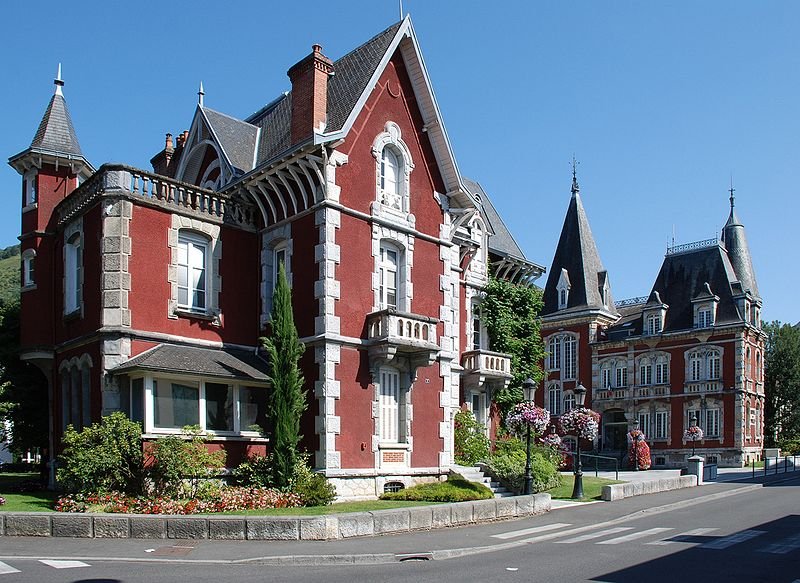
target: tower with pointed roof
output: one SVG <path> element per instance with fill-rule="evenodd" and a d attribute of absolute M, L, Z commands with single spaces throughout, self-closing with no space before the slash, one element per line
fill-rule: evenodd
<path fill-rule="evenodd" d="M 579 383 L 587 389 L 587 401 L 591 400 L 592 374 L 590 345 L 597 340 L 598 332 L 620 318 L 613 300 L 609 277 L 600 257 L 581 198 L 576 169 L 576 164 L 573 159 L 571 196 L 544 292 L 544 307 L 542 313 L 542 334 L 548 354 L 545 361 L 545 378 L 542 385 L 541 402 L 556 416 L 575 403 L 574 390 Z"/>

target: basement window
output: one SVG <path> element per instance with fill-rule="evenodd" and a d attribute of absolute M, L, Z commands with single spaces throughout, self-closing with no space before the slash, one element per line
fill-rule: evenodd
<path fill-rule="evenodd" d="M 404 489 L 405 487 L 403 483 L 394 481 L 396 482 L 387 482 L 384 486 L 384 493 L 393 493 L 398 492 Z"/>

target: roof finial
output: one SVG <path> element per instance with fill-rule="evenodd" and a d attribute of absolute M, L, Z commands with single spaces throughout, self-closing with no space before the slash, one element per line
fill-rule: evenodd
<path fill-rule="evenodd" d="M 731 173 L 730 187 L 729 191 L 730 195 L 730 202 L 731 210 L 733 210 L 735 205 L 735 199 L 734 195 L 735 189 L 733 185 L 733 181 Z"/>
<path fill-rule="evenodd" d="M 574 154 L 573 153 L 572 164 L 572 184 L 571 191 L 573 196 L 579 193 L 579 186 L 577 180 L 577 167 L 578 163 Z"/>
<path fill-rule="evenodd" d="M 56 86 L 55 93 L 57 95 L 63 96 L 63 92 L 62 89 L 64 85 L 64 81 L 62 79 L 62 70 L 61 63 L 59 63 L 58 66 L 56 78 L 54 80 L 54 85 Z"/>
<path fill-rule="evenodd" d="M 399 6 L 400 20 L 403 20 L 404 16 L 403 11 L 403 4 L 402 0 L 399 0 Z"/>
<path fill-rule="evenodd" d="M 204 96 L 205 94 L 202 81 L 200 81 L 199 89 L 197 95 L 198 93 L 198 105 L 202 107 L 204 104 Z"/>

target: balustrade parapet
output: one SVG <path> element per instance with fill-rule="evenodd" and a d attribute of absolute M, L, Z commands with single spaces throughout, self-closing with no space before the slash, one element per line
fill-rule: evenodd
<path fill-rule="evenodd" d="M 462 366 L 467 374 L 480 374 L 485 376 L 502 377 L 511 377 L 511 357 L 509 354 L 480 349 L 464 352 L 462 355 Z"/>
<path fill-rule="evenodd" d="M 422 315 L 399 311 L 391 308 L 367 314 L 367 339 L 372 342 L 387 342 L 392 344 L 416 346 L 427 349 L 438 350 L 437 329 L 438 319 Z"/>
<path fill-rule="evenodd" d="M 254 206 L 234 195 L 220 193 L 129 166 L 118 164 L 104 164 L 88 179 L 60 203 L 55 210 L 60 225 L 69 221 L 91 205 L 101 194 L 121 191 L 134 199 L 175 212 L 219 223 L 233 224 L 245 228 L 255 228 L 256 210 Z"/>

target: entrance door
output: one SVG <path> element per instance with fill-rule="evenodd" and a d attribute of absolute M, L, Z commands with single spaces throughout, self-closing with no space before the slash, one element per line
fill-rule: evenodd
<path fill-rule="evenodd" d="M 602 434 L 603 440 L 602 449 L 605 451 L 612 451 L 619 452 L 627 450 L 627 441 L 628 423 L 623 411 L 618 409 L 605 411 L 602 416 Z"/>

